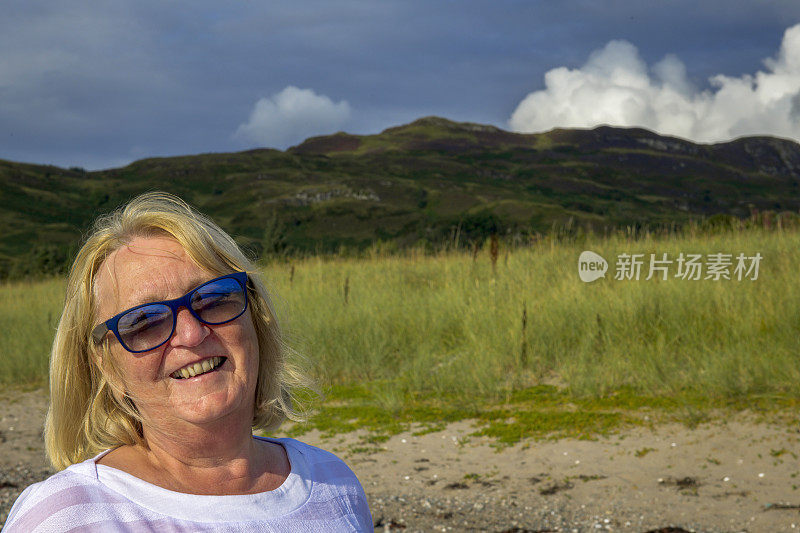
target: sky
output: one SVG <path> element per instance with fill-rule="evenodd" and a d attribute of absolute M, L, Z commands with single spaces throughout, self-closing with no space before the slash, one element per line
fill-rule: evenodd
<path fill-rule="evenodd" d="M 492 125 L 514 132 L 539 132 L 557 127 L 636 126 L 700 142 L 720 142 L 746 135 L 765 134 L 800 140 L 800 3 L 796 0 L 335 0 L 256 1 L 116 0 L 90 1 L 4 0 L 0 9 L 0 159 L 94 169 L 117 167 L 145 157 L 236 151 L 259 147 L 288 148 L 311 136 L 343 131 L 368 135 L 430 115 Z"/>

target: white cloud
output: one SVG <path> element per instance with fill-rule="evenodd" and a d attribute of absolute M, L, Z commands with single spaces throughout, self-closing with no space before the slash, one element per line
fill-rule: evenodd
<path fill-rule="evenodd" d="M 670 55 L 649 68 L 641 58 L 636 47 L 625 41 L 611 41 L 602 49 L 594 52 L 584 66 L 578 69 L 556 68 L 545 73 L 545 89 L 528 94 L 518 105 L 508 122 L 512 130 L 520 132 L 541 132 L 557 127 L 591 127 L 601 124 L 620 126 L 638 126 L 700 142 L 722 141 L 745 135 L 769 134 L 800 140 L 800 23 L 786 30 L 777 58 L 764 60 L 765 71 L 739 77 L 717 75 L 710 78 L 711 89 L 702 91 L 694 88 L 687 78 L 685 66 L 677 57 Z"/>
<path fill-rule="evenodd" d="M 263 146 L 284 148 L 302 141 L 311 136 L 333 133 L 340 129 L 350 118 L 351 112 L 349 104 L 345 100 L 335 103 L 327 96 L 316 94 L 312 89 L 302 89 L 292 86 L 288 86 L 279 93 L 269 98 L 262 98 L 257 101 L 248 121 L 240 125 L 234 135 L 236 139 L 257 143 Z"/>

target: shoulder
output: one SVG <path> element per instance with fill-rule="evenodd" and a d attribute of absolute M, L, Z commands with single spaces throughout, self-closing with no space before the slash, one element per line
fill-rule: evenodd
<path fill-rule="evenodd" d="M 8 516 L 3 532 L 8 533 L 20 531 L 35 531 L 47 521 L 55 517 L 68 515 L 83 505 L 113 501 L 114 495 L 102 487 L 97 478 L 92 476 L 92 465 L 88 464 L 90 460 L 72 466 L 41 482 L 31 485 L 22 492 L 15 502 Z"/>
<path fill-rule="evenodd" d="M 341 520 L 349 524 L 349 528 L 359 531 L 368 531 L 372 529 L 372 521 L 365 492 L 354 472 L 336 454 L 290 438 L 268 439 L 269 441 L 281 443 L 286 449 L 292 463 L 292 472 L 309 479 L 313 487 L 308 503 L 313 504 L 306 509 L 313 509 L 317 519 L 336 520 Z M 297 461 L 298 456 L 302 457 L 302 461 Z"/>
<path fill-rule="evenodd" d="M 272 442 L 278 442 L 287 448 L 291 448 L 301 453 L 308 458 L 318 460 L 326 461 L 326 460 L 343 462 L 336 455 L 328 451 L 300 441 L 293 438 L 269 438 L 268 440 Z"/>
<path fill-rule="evenodd" d="M 274 442 L 278 442 L 286 448 L 291 459 L 293 453 L 299 453 L 303 458 L 315 482 L 320 482 L 339 481 L 345 483 L 358 483 L 356 476 L 343 460 L 331 452 L 322 449 L 291 438 L 283 438 L 279 439 L 268 439 Z"/>

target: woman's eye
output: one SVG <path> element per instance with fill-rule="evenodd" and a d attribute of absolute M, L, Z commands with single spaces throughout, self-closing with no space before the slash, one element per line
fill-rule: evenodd
<path fill-rule="evenodd" d="M 122 328 L 128 333 L 133 333 L 137 331 L 141 331 L 145 329 L 161 322 L 167 318 L 166 314 L 162 312 L 148 312 L 138 312 L 132 315 L 126 316 L 124 322 L 119 326 Z"/>
<path fill-rule="evenodd" d="M 230 292 L 219 292 L 217 293 L 211 293 L 203 294 L 195 303 L 193 307 L 197 310 L 207 309 L 225 303 L 230 298 L 231 294 Z"/>

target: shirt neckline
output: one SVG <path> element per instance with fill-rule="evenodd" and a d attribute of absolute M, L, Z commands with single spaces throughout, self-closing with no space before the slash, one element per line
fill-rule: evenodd
<path fill-rule="evenodd" d="M 90 460 L 94 468 L 94 477 L 104 486 L 136 504 L 161 514 L 184 520 L 199 522 L 224 522 L 231 521 L 231 517 L 249 519 L 258 517 L 259 519 L 272 518 L 291 513 L 303 505 L 310 496 L 313 483 L 308 462 L 302 451 L 297 448 L 293 439 L 284 438 L 278 439 L 253 436 L 257 439 L 282 445 L 286 451 L 290 466 L 290 472 L 282 484 L 274 490 L 254 494 L 232 495 L 200 495 L 177 492 L 152 484 L 124 471 L 105 465 L 97 464 L 97 460 L 111 450 L 104 451 Z"/>

